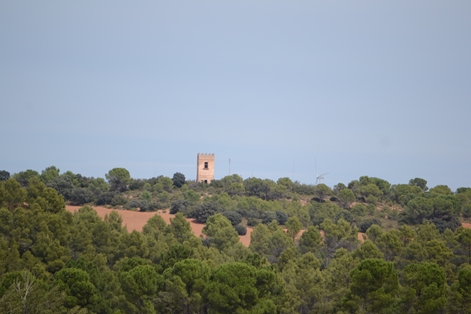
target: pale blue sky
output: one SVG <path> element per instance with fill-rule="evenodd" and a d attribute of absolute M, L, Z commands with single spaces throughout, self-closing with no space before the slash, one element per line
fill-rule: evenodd
<path fill-rule="evenodd" d="M 161 174 L 171 176 L 178 171 L 194 180 L 197 152 L 216 153 L 216 178 L 228 175 L 228 158 L 232 161 L 231 172 L 246 178 L 251 176 L 274 179 L 289 177 L 304 183 L 315 183 L 315 158 L 319 173 L 329 172 L 324 181 L 330 187 L 340 182 L 347 183 L 364 175 L 383 178 L 396 185 L 418 176 L 429 181 L 428 185 L 447 184 L 453 189 L 471 185 L 471 4 L 470 0 L 426 1 L 91 1 L 4 1 L 0 1 L 0 139 L 1 145 L 0 168 L 13 173 L 28 169 L 42 170 L 51 165 L 88 176 L 102 177 L 113 167 L 126 167 L 134 178 L 146 178 Z"/>

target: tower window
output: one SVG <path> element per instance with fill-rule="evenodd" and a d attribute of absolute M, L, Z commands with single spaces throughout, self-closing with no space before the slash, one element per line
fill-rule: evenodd
<path fill-rule="evenodd" d="M 208 169 L 208 162 L 204 162 L 204 169 Z"/>

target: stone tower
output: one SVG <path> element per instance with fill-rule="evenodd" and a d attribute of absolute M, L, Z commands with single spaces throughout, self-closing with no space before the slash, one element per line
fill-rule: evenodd
<path fill-rule="evenodd" d="M 215 158 L 214 154 L 202 154 L 198 153 L 197 158 L 197 177 L 196 181 L 199 182 L 210 183 L 213 179 L 214 181 L 214 164 Z"/>

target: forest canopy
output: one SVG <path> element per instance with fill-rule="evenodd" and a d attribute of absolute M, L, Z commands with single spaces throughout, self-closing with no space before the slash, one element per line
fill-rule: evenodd
<path fill-rule="evenodd" d="M 0 312 L 9 313 L 470 313 L 471 295 L 471 230 L 462 226 L 471 216 L 471 188 L 463 187 L 454 192 L 444 185 L 428 188 L 426 179 L 414 178 L 407 183 L 393 185 L 383 179 L 365 176 L 348 183 L 339 183 L 331 188 L 324 184 L 308 185 L 282 178 L 276 181 L 256 178 L 244 179 L 235 174 L 207 184 L 190 181 L 178 172 L 172 178 L 161 176 L 148 179 L 136 179 L 124 168 L 113 168 L 102 178 L 87 177 L 68 171 L 63 173 L 52 165 L 39 173 L 31 169 L 11 175 L 6 169 L 0 172 Z M 101 219 L 93 208 L 95 204 L 123 210 L 148 211 L 167 210 L 174 215 L 169 225 L 158 215 L 153 216 L 140 232 L 130 232 L 124 227 L 118 210 Z M 195 237 L 186 218 L 191 218 L 205 224 L 202 237 Z M 249 228 L 251 232 L 250 246 L 245 248 L 238 239 Z M 82 206 L 76 213 L 65 211 L 65 204 Z"/>

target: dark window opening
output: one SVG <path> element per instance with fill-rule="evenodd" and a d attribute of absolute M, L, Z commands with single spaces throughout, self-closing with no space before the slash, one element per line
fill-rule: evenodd
<path fill-rule="evenodd" d="M 204 169 L 208 169 L 208 162 L 204 162 Z"/>
<path fill-rule="evenodd" d="M 209 182 L 206 180 L 204 180 L 204 183 L 207 184 Z"/>

